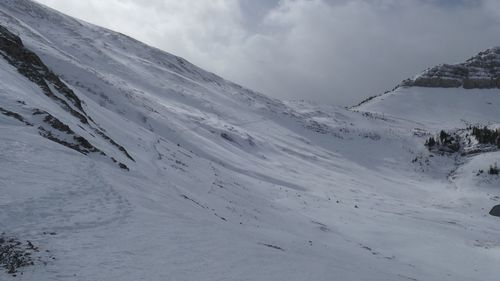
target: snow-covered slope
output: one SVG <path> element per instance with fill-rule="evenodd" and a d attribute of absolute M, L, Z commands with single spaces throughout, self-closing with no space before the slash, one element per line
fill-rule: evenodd
<path fill-rule="evenodd" d="M 123 35 L 85 23 L 27 0 L 3 0 L 0 4 L 0 229 L 0 242 L 16 238 L 31 255 L 34 265 L 18 268 L 16 273 L 0 272 L 0 280 L 408 280 L 497 280 L 500 257 L 499 220 L 487 214 L 500 194 L 495 188 L 499 179 L 485 175 L 475 176 L 479 169 L 487 169 L 499 155 L 495 151 L 475 156 L 431 153 L 424 145 L 426 139 L 442 129 L 457 130 L 470 123 L 488 125 L 499 121 L 497 90 L 483 90 L 402 88 L 350 110 L 298 102 L 282 102 L 241 87 L 193 65 L 183 59 L 145 45 Z"/>
<path fill-rule="evenodd" d="M 387 117 L 416 121 L 426 126 L 436 129 L 441 129 L 462 128 L 479 123 L 486 125 L 498 123 L 500 119 L 500 91 L 496 89 L 474 89 L 452 88 L 407 87 L 400 87 L 395 90 L 375 98 L 353 109 L 357 110 L 380 113 Z"/>

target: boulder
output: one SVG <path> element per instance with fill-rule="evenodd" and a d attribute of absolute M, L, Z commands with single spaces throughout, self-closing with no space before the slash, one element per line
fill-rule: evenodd
<path fill-rule="evenodd" d="M 500 205 L 497 205 L 493 207 L 489 213 L 492 216 L 500 217 Z"/>

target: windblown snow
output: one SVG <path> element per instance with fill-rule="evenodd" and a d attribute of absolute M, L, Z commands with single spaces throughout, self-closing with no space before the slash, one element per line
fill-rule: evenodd
<path fill-rule="evenodd" d="M 0 280 L 407 280 L 461 280 L 494 281 L 500 276 L 500 219 L 487 213 L 500 202 L 500 178 L 487 172 L 500 158 L 497 147 L 477 144 L 469 133 L 471 126 L 496 128 L 500 122 L 500 94 L 498 89 L 402 87 L 350 109 L 299 102 L 282 102 L 244 88 L 195 66 L 185 60 L 150 47 L 121 34 L 74 19 L 28 0 L 1 0 L 0 9 L 0 250 L 12 244 L 33 263 L 13 268 L 0 253 Z M 456 136 L 469 149 L 451 153 L 428 149 L 426 140 L 443 130 Z"/>

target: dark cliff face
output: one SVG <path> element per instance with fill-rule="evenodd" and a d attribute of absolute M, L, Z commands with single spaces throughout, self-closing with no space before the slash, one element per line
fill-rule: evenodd
<path fill-rule="evenodd" d="M 495 47 L 482 52 L 462 63 L 458 64 L 446 64 L 440 65 L 427 69 L 421 74 L 412 79 L 408 79 L 402 82 L 400 86 L 413 87 L 411 86 L 424 87 L 457 88 L 462 87 L 468 89 L 485 89 L 500 88 L 500 47 Z"/>

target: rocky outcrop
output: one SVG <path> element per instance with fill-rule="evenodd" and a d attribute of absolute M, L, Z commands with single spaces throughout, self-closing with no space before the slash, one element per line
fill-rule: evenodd
<path fill-rule="evenodd" d="M 37 85 L 42 91 L 49 98 L 72 117 L 79 120 L 81 128 L 88 132 L 93 132 L 108 142 L 130 160 L 135 161 L 124 147 L 119 144 L 106 134 L 104 130 L 100 128 L 84 110 L 82 101 L 78 97 L 60 78 L 49 69 L 35 53 L 25 47 L 21 39 L 4 27 L 0 25 L 0 57 L 16 68 L 19 73 Z M 48 112 L 32 106 L 32 116 L 24 116 L 20 113 L 10 109 L 0 107 L 0 114 L 13 118 L 29 126 L 35 126 L 38 128 L 40 135 L 50 140 L 87 155 L 93 153 L 102 156 L 108 156 L 102 150 L 96 147 L 86 138 L 78 134 L 61 120 L 56 118 Z M 126 165 L 117 161 L 113 156 L 108 158 L 118 164 L 120 168 L 128 170 Z M 23 101 L 22 106 L 27 106 Z"/>
<path fill-rule="evenodd" d="M 497 205 L 493 207 L 489 213 L 492 216 L 500 217 L 500 205 Z"/>
<path fill-rule="evenodd" d="M 45 95 L 49 97 L 59 104 L 65 110 L 77 118 L 84 124 L 88 124 L 88 117 L 83 110 L 81 101 L 70 88 L 59 79 L 60 78 L 47 68 L 36 54 L 25 48 L 20 38 L 0 25 L 0 55 L 8 62 L 18 70 L 18 72 L 40 87 Z M 59 96 L 54 92 L 56 91 L 62 96 Z M 54 86 L 52 90 L 50 86 Z"/>
<path fill-rule="evenodd" d="M 433 67 L 426 70 L 422 73 L 411 79 L 404 80 L 400 86 L 413 87 L 413 86 L 420 87 L 455 88 L 462 87 L 468 89 L 483 89 L 500 88 L 500 47 L 495 47 L 482 52 L 462 63 L 456 64 L 444 64 Z"/>

